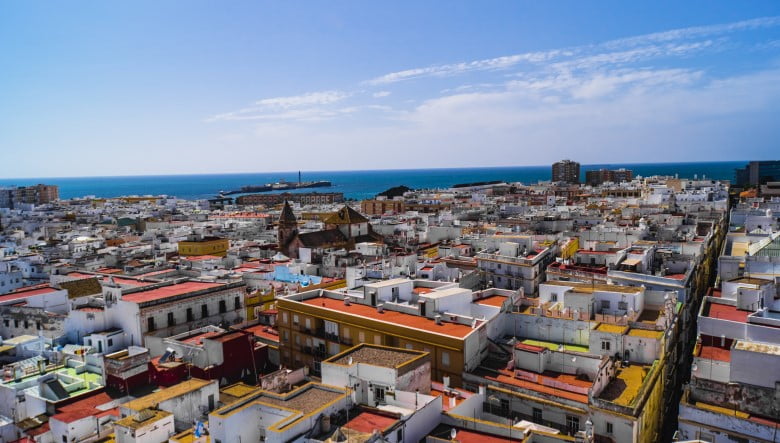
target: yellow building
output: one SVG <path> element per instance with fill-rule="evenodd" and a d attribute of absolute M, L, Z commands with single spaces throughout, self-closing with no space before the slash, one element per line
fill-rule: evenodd
<path fill-rule="evenodd" d="M 293 368 L 309 366 L 316 375 L 320 369 L 320 362 L 357 344 L 364 343 L 429 352 L 431 356 L 431 378 L 442 382 L 448 376 L 452 386 L 462 386 L 462 371 L 477 366 L 486 341 L 487 321 L 477 321 L 473 325 L 425 316 L 424 312 L 416 314 L 393 310 L 370 297 L 345 301 L 343 291 L 313 290 L 277 298 L 277 327 L 279 331 L 282 365 Z M 508 297 L 501 295 L 493 295 L 485 298 L 477 299 L 471 303 L 500 308 L 508 303 Z M 438 289 L 415 286 L 414 293 L 435 296 L 437 292 L 459 291 L 450 287 Z M 401 278 L 375 284 L 380 291 L 403 284 Z"/>
<path fill-rule="evenodd" d="M 229 246 L 229 240 L 225 238 L 213 237 L 205 237 L 199 240 L 194 240 L 182 241 L 178 243 L 178 252 L 180 256 L 195 256 L 210 255 L 222 257 L 226 256 Z"/>

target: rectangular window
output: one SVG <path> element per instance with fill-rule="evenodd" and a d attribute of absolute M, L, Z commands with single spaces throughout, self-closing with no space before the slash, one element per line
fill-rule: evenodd
<path fill-rule="evenodd" d="M 153 331 L 156 329 L 155 325 L 155 321 L 154 317 L 149 317 L 147 321 L 147 330 L 149 331 Z"/>
<path fill-rule="evenodd" d="M 241 304 L 240 299 L 239 297 L 235 297 L 234 300 L 234 308 L 235 310 L 239 310 L 241 308 Z"/>
<path fill-rule="evenodd" d="M 618 309 L 621 310 L 626 311 L 628 308 L 628 303 L 626 302 L 620 301 L 622 302 L 618 302 Z"/>
<path fill-rule="evenodd" d="M 602 300 L 601 302 L 601 306 L 602 310 L 609 310 L 610 308 L 610 301 L 608 300 Z"/>
<path fill-rule="evenodd" d="M 360 343 L 364 343 L 365 341 L 365 335 L 363 331 L 360 331 L 359 334 L 359 341 Z"/>
<path fill-rule="evenodd" d="M 606 341 L 602 341 L 601 344 L 601 349 L 604 351 L 610 351 L 611 343 L 612 342 Z"/>
<path fill-rule="evenodd" d="M 299 325 L 299 316 L 296 314 L 294 314 L 293 317 L 293 325 Z"/>
<path fill-rule="evenodd" d="M 175 321 L 174 314 L 171 312 L 167 314 L 167 321 L 168 327 L 176 326 L 175 325 Z"/>
<path fill-rule="evenodd" d="M 288 314 L 287 312 L 283 312 L 282 315 L 282 323 L 287 324 L 288 322 Z"/>
<path fill-rule="evenodd" d="M 551 302 L 557 302 L 558 300 L 558 294 L 556 293 L 552 293 L 550 297 Z"/>
<path fill-rule="evenodd" d="M 204 303 L 201 307 L 201 317 L 204 318 L 208 317 L 208 306 L 205 304 Z"/>
<path fill-rule="evenodd" d="M 226 313 L 226 304 L 225 300 L 220 300 L 219 303 L 219 313 L 222 314 Z"/>
<path fill-rule="evenodd" d="M 8 319 L 7 319 L 3 320 L 3 322 L 5 327 L 9 327 L 9 325 L 10 323 Z"/>
<path fill-rule="evenodd" d="M 543 420 L 543 414 L 542 409 L 538 408 L 533 408 L 533 413 L 532 411 L 533 417 L 533 422 L 538 424 L 542 424 Z"/>
<path fill-rule="evenodd" d="M 325 333 L 334 336 L 338 336 L 338 323 L 333 322 L 325 320 L 324 323 L 324 327 Z"/>
<path fill-rule="evenodd" d="M 350 339 L 350 332 L 349 328 L 344 327 L 342 330 L 344 338 L 346 339 Z"/>
<path fill-rule="evenodd" d="M 194 321 L 194 315 L 192 309 L 193 308 L 187 308 L 186 313 L 187 322 L 191 322 Z"/>
<path fill-rule="evenodd" d="M 30 321 L 26 320 L 24 322 L 24 327 L 25 329 L 29 328 L 29 322 Z"/>
<path fill-rule="evenodd" d="M 443 366 L 449 366 L 450 364 L 450 356 L 448 352 L 446 351 L 442 351 L 441 354 L 441 362 Z"/>
<path fill-rule="evenodd" d="M 306 318 L 305 321 L 305 328 L 307 329 L 311 329 L 311 320 L 310 318 Z"/>
<path fill-rule="evenodd" d="M 613 434 L 613 423 L 610 422 L 606 422 L 606 433 L 609 435 Z"/>
<path fill-rule="evenodd" d="M 574 435 L 575 433 L 579 431 L 579 418 L 574 416 L 567 415 L 566 418 L 566 426 L 568 431 L 570 435 Z"/>
<path fill-rule="evenodd" d="M 40 330 L 42 329 L 42 325 L 40 321 L 36 321 L 36 327 L 39 331 Z"/>
<path fill-rule="evenodd" d="M 108 346 L 113 346 L 113 339 L 108 339 Z"/>

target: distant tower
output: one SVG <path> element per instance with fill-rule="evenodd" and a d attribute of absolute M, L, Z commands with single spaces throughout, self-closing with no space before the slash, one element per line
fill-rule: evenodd
<path fill-rule="evenodd" d="M 302 183 L 301 176 L 301 172 L 299 169 L 298 177 L 298 181 L 299 185 Z"/>
<path fill-rule="evenodd" d="M 577 162 L 569 160 L 563 160 L 552 164 L 552 182 L 563 182 L 573 184 L 579 183 L 580 175 L 580 164 Z"/>
<path fill-rule="evenodd" d="M 285 200 L 284 206 L 280 215 L 278 223 L 277 241 L 279 251 L 289 256 L 288 246 L 289 244 L 298 232 L 298 227 L 297 220 L 288 201 Z"/>

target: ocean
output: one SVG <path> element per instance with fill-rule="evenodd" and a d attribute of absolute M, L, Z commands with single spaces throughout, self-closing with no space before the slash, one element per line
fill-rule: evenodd
<path fill-rule="evenodd" d="M 41 183 L 59 185 L 60 199 L 67 199 L 86 196 L 109 197 L 136 195 L 167 195 L 185 199 L 201 199 L 215 197 L 221 190 L 226 191 L 237 189 L 247 185 L 260 185 L 284 180 L 293 182 L 298 180 L 298 171 L 290 172 L 226 174 L 136 176 L 64 178 L 49 177 L 22 179 L 0 179 L 0 186 L 16 185 L 20 186 Z M 354 171 L 302 171 L 302 181 L 328 180 L 332 182 L 333 187 L 295 190 L 291 192 L 343 192 L 346 198 L 359 199 L 369 198 L 391 187 L 402 185 L 412 188 L 444 188 L 460 183 L 500 180 L 512 182 L 535 183 L 541 180 L 550 180 L 551 166 L 514 166 L 509 167 L 457 168 Z M 635 176 L 666 175 L 677 175 L 681 178 L 703 178 L 733 180 L 735 168 L 744 167 L 748 162 L 701 162 L 695 163 L 600 164 L 582 165 L 582 180 L 586 170 L 605 168 L 624 168 L 633 170 Z"/>

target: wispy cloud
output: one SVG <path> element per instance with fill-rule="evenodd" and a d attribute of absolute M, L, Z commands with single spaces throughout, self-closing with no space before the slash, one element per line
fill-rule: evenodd
<path fill-rule="evenodd" d="M 302 106 L 319 105 L 324 105 L 338 102 L 348 97 L 350 94 L 340 91 L 331 90 L 329 91 L 313 92 L 295 96 L 280 97 L 268 98 L 257 101 L 255 104 L 259 106 L 270 107 L 289 108 Z"/>
<path fill-rule="evenodd" d="M 294 96 L 275 97 L 258 100 L 251 106 L 234 111 L 215 115 L 206 119 L 207 122 L 234 120 L 261 120 L 284 119 L 313 120 L 331 117 L 339 113 L 320 108 L 321 107 L 339 102 L 350 96 L 350 94 L 342 91 L 330 90 L 328 91 L 312 92 Z"/>
<path fill-rule="evenodd" d="M 701 91 L 716 84 L 719 78 L 731 78 L 711 71 L 709 65 L 697 66 L 695 62 L 686 62 L 689 67 L 681 67 L 681 61 L 718 51 L 734 50 L 737 38 L 728 34 L 780 26 L 780 17 L 766 17 L 725 24 L 684 28 L 613 40 L 598 44 L 533 52 L 455 63 L 427 66 L 388 73 L 356 84 L 352 91 L 329 90 L 292 96 L 259 99 L 246 108 L 209 117 L 207 121 L 252 121 L 266 125 L 323 121 L 370 116 L 362 124 L 390 127 L 394 124 L 429 128 L 442 127 L 473 128 L 481 121 L 485 127 L 517 128 L 522 122 L 537 121 L 545 116 L 568 118 L 574 113 L 620 116 L 613 107 L 620 103 L 641 106 L 640 97 L 660 104 L 660 97 L 683 97 L 685 91 Z M 445 81 L 411 98 L 393 92 L 393 84 L 419 79 L 450 78 L 471 73 L 482 73 L 479 77 L 459 86 L 452 81 Z M 764 45 L 766 49 L 777 49 L 776 39 Z M 742 89 L 753 89 L 741 84 Z"/>
<path fill-rule="evenodd" d="M 731 23 L 707 26 L 691 27 L 612 40 L 600 44 L 537 52 L 532 52 L 451 64 L 444 64 L 403 70 L 382 75 L 364 82 L 370 85 L 384 85 L 418 78 L 451 76 L 471 72 L 504 69 L 527 63 L 533 65 L 539 65 L 560 59 L 558 67 L 573 66 L 583 67 L 587 64 L 593 65 L 598 64 L 635 62 L 640 60 L 668 56 L 680 56 L 714 47 L 716 40 L 685 42 L 695 38 L 713 37 L 740 31 L 780 26 L 780 17 L 765 17 Z"/>

